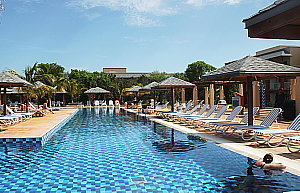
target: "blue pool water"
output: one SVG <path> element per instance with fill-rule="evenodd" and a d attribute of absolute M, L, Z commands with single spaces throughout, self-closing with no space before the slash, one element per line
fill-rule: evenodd
<path fill-rule="evenodd" d="M 253 169 L 253 175 L 247 175 L 248 158 L 228 150 L 221 148 L 214 144 L 149 121 L 137 120 L 135 116 L 122 112 L 115 114 L 114 109 L 97 108 L 93 109 L 82 109 L 67 123 L 50 138 L 44 146 L 22 145 L 1 145 L 0 176 L 0 192 L 279 192 L 299 190 L 300 177 L 287 173 L 276 173 L 272 176 L 264 173 L 262 169 Z"/>

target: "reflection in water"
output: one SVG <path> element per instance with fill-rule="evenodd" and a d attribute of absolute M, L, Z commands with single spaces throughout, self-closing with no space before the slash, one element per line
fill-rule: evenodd
<path fill-rule="evenodd" d="M 175 136 L 175 134 L 174 129 L 169 128 L 165 127 L 159 127 L 157 123 L 153 121 L 153 132 L 157 135 L 156 140 L 152 142 L 152 146 L 156 148 L 158 152 L 169 154 L 178 155 L 182 154 L 184 152 L 190 151 L 194 149 L 196 148 L 194 147 L 199 147 L 198 143 L 202 144 L 206 142 L 206 141 L 200 138 L 193 136 L 189 135 L 185 135 L 185 139 L 179 136 Z"/>

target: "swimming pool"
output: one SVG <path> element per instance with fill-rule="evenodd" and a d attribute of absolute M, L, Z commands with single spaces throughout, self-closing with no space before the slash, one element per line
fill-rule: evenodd
<path fill-rule="evenodd" d="M 44 146 L 20 145 L 1 145 L 0 178 L 0 192 L 139 192 L 232 192 L 236 191 L 253 192 L 280 192 L 297 190 L 300 177 L 289 173 L 276 173 L 272 178 L 260 169 L 253 169 L 254 175 L 247 175 L 247 158 L 234 152 L 221 148 L 214 144 L 199 138 L 193 137 L 153 122 L 137 121 L 135 116 L 121 112 L 115 113 L 114 108 L 93 108 L 91 109 L 82 109 L 65 125 L 52 136 Z"/>

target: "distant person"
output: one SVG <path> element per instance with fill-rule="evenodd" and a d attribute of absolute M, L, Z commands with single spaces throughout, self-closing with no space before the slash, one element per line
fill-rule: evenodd
<path fill-rule="evenodd" d="M 137 98 L 138 97 L 134 97 L 133 100 L 133 104 L 136 105 L 137 105 L 137 101 L 138 103 Z"/>
<path fill-rule="evenodd" d="M 55 113 L 53 112 L 51 107 L 50 109 L 48 106 L 49 101 L 47 100 L 46 100 L 42 107 L 42 108 L 47 110 L 51 112 L 53 114 Z"/>
<path fill-rule="evenodd" d="M 275 97 L 275 106 L 273 107 L 278 108 L 282 108 L 285 101 L 285 95 L 282 88 L 280 88 L 276 94 Z"/>

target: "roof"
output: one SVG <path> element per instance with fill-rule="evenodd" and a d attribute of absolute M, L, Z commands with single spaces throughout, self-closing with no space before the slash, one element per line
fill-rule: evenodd
<path fill-rule="evenodd" d="M 151 84 L 145 85 L 145 86 L 140 88 L 140 90 L 152 90 L 152 87 L 158 86 L 160 84 L 158 83 L 154 81 L 155 82 L 149 83 Z"/>
<path fill-rule="evenodd" d="M 245 28 L 248 29 L 248 36 L 252 38 L 258 38 L 279 39 L 283 39 L 300 40 L 300 0 L 278 0 L 272 4 L 262 9 L 257 13 L 243 20 L 245 24 Z"/>
<path fill-rule="evenodd" d="M 38 81 L 34 83 L 34 87 L 37 88 L 44 86 L 45 86 L 47 85 L 39 81 Z"/>
<path fill-rule="evenodd" d="M 178 88 L 189 87 L 193 87 L 197 85 L 191 83 L 178 78 L 172 77 L 170 77 L 168 78 L 163 81 L 158 84 L 160 85 L 153 87 L 156 88 Z"/>
<path fill-rule="evenodd" d="M 116 78 L 135 78 L 143 76 L 149 77 L 150 75 L 150 73 L 110 73 L 108 74 L 112 74 L 116 75 Z"/>
<path fill-rule="evenodd" d="M 138 86 L 135 86 L 131 88 L 127 90 L 125 91 L 127 92 L 139 92 L 142 87 Z"/>
<path fill-rule="evenodd" d="M 33 86 L 32 84 L 27 81 L 16 76 L 6 71 L 0 73 L 0 87 L 20 87 L 29 86 Z"/>
<path fill-rule="evenodd" d="M 262 58 L 263 59 L 267 59 L 279 57 L 292 57 L 292 55 L 288 49 L 288 47 L 280 49 L 279 49 L 268 52 L 262 53 L 255 56 L 256 57 Z"/>
<path fill-rule="evenodd" d="M 271 79 L 283 77 L 290 78 L 295 78 L 296 76 L 300 76 L 300 68 L 274 62 L 256 57 L 251 56 L 247 56 L 243 58 L 230 63 L 214 71 L 207 73 L 201 77 L 205 80 L 246 80 L 245 77 L 250 76 L 255 77 L 256 80 Z"/>
<path fill-rule="evenodd" d="M 288 10 L 296 4 L 296 5 L 300 5 L 300 4 L 299 0 L 277 0 L 272 4 L 258 11 L 258 12 L 247 18 L 243 19 L 243 22 L 245 22 L 252 19 L 256 18 L 259 19 L 258 17 L 264 15 L 269 18 L 274 16 L 280 13 Z"/>
<path fill-rule="evenodd" d="M 109 93 L 111 92 L 99 87 L 94 87 L 96 88 L 92 88 L 84 92 L 86 94 L 102 94 Z"/>

